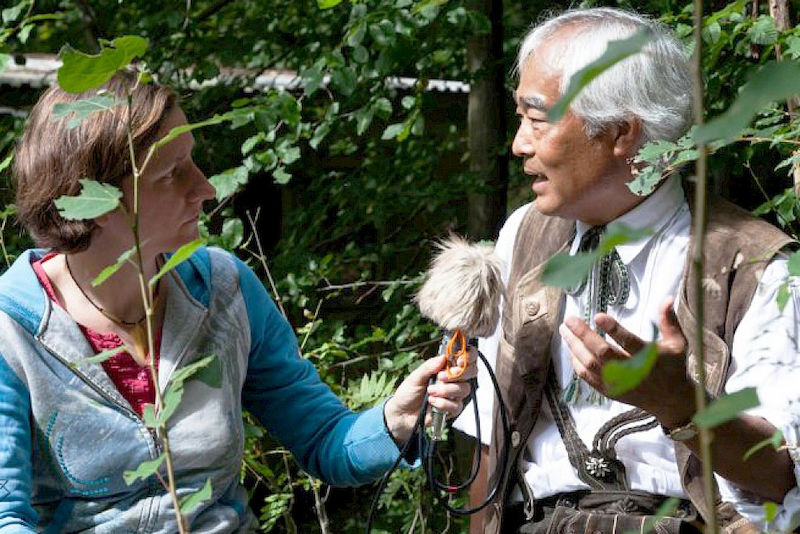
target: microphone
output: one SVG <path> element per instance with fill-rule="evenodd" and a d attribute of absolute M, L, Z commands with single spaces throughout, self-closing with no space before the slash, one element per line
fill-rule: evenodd
<path fill-rule="evenodd" d="M 502 269 L 502 260 L 494 254 L 492 246 L 483 244 L 471 244 L 459 236 L 452 235 L 436 244 L 438 250 L 433 259 L 425 280 L 415 299 L 422 315 L 439 325 L 444 331 L 438 354 L 448 356 L 446 371 L 451 379 L 460 376 L 468 366 L 467 340 L 478 337 L 488 337 L 494 332 L 499 318 L 499 302 L 504 289 L 501 275 Z M 432 441 L 442 441 L 446 414 L 433 408 Z"/>

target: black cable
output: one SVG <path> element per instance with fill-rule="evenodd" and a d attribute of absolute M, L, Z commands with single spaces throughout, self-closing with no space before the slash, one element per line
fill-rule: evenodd
<path fill-rule="evenodd" d="M 481 461 L 481 438 L 480 421 L 476 395 L 477 379 L 472 379 L 469 399 L 473 404 L 473 408 L 476 426 L 476 451 L 473 470 L 468 480 L 457 485 L 444 484 L 436 479 L 433 467 L 436 441 L 427 440 L 424 423 L 428 407 L 428 393 L 425 393 L 418 417 L 410 437 L 403 446 L 397 459 L 381 480 L 373 497 L 366 525 L 366 534 L 370 534 L 373 520 L 377 509 L 379 500 L 391 475 L 395 471 L 410 449 L 412 443 L 417 437 L 419 452 L 433 495 L 438 499 L 437 491 L 443 491 L 448 494 L 452 494 L 471 485 L 479 473 Z M 498 491 L 507 465 L 509 448 L 509 428 L 506 410 L 496 377 L 484 355 L 478 350 L 478 356 L 488 371 L 498 404 L 504 436 L 504 444 L 498 467 L 501 476 L 497 477 L 494 485 L 484 501 L 474 508 L 458 509 L 450 506 L 447 502 L 442 503 L 446 510 L 454 516 L 464 516 L 474 514 L 489 505 L 494 499 Z"/>
<path fill-rule="evenodd" d="M 451 506 L 446 502 L 442 503 L 448 512 L 456 516 L 465 516 L 474 514 L 487 506 L 495 499 L 507 466 L 510 441 L 509 436 L 510 432 L 505 405 L 503 401 L 497 379 L 484 355 L 478 350 L 478 355 L 486 368 L 489 374 L 498 404 L 503 431 L 503 448 L 499 461 L 497 470 L 502 475 L 497 477 L 493 486 L 482 503 L 476 507 L 459 509 Z M 433 493 L 437 496 L 437 490 L 452 494 L 470 485 L 477 475 L 480 468 L 480 451 L 481 443 L 480 424 L 474 387 L 469 397 L 475 405 L 476 441 L 477 460 L 474 464 L 473 472 L 467 482 L 457 485 L 444 484 L 437 480 L 434 471 L 434 456 L 437 442 L 431 442 L 424 452 L 423 460 L 425 466 L 429 484 Z"/>

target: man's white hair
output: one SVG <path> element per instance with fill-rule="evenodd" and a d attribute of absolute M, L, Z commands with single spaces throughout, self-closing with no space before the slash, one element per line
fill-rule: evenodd
<path fill-rule="evenodd" d="M 637 117 L 642 123 L 642 142 L 657 140 L 675 140 L 686 132 L 691 123 L 692 96 L 689 64 L 682 45 L 671 32 L 658 23 L 637 14 L 613 8 L 592 8 L 571 10 L 546 20 L 533 28 L 522 41 L 518 57 L 518 69 L 521 73 L 531 56 L 547 42 L 546 58 L 538 57 L 534 61 L 545 61 L 548 67 L 561 72 L 560 91 L 564 95 L 572 75 L 602 55 L 610 41 L 625 39 L 642 30 L 652 31 L 652 39 L 640 52 L 629 57 L 605 71 L 584 88 L 571 103 L 571 111 L 584 121 L 586 132 L 590 137 L 596 135 L 609 125 L 619 123 L 631 117 Z"/>

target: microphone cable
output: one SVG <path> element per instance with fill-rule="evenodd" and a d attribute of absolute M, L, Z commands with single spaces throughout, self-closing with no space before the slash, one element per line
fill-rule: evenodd
<path fill-rule="evenodd" d="M 453 485 L 441 482 L 436 478 L 434 465 L 437 442 L 428 439 L 425 430 L 425 418 L 428 408 L 428 393 L 425 393 L 421 407 L 410 437 L 403 446 L 398 457 L 392 466 L 382 478 L 373 497 L 366 525 L 366 534 L 370 534 L 380 498 L 385 489 L 390 477 L 408 453 L 416 438 L 419 453 L 428 481 L 428 485 L 437 501 L 442 499 L 441 492 L 452 495 L 470 486 L 478 475 L 481 463 L 481 439 L 480 420 L 476 397 L 477 379 L 473 378 L 469 381 L 472 387 L 468 399 L 472 402 L 476 426 L 475 453 L 472 472 L 465 482 Z M 479 358 L 488 372 L 498 404 L 504 439 L 498 469 L 499 473 L 505 473 L 508 460 L 510 431 L 506 409 L 496 377 L 484 355 L 477 350 Z M 441 502 L 445 509 L 452 515 L 461 517 L 471 515 L 485 508 L 495 499 L 503 478 L 501 474 L 495 481 L 485 500 L 480 504 L 472 508 L 456 508 L 445 502 Z M 432 376 L 431 383 L 436 379 Z"/>

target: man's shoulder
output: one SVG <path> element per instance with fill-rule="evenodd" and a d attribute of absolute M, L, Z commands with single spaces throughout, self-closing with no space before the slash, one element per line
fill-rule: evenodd
<path fill-rule="evenodd" d="M 709 242 L 717 242 L 729 249 L 734 248 L 751 251 L 755 254 L 771 251 L 775 253 L 796 241 L 780 229 L 766 221 L 755 216 L 739 206 L 720 197 L 712 197 L 709 202 L 708 219 L 706 238 Z"/>

